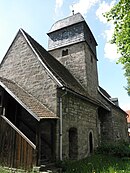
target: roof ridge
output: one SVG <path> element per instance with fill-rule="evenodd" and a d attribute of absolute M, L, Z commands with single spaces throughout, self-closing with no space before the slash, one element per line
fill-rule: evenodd
<path fill-rule="evenodd" d="M 62 84 L 60 82 L 51 72 L 50 69 L 49 70 L 45 63 L 43 61 L 42 62 L 40 60 L 42 59 L 40 57 L 38 54 L 37 55 L 36 48 L 34 48 L 34 47 L 29 40 L 26 35 L 27 35 L 32 38 L 31 39 L 32 39 L 44 49 L 40 44 L 37 42 L 28 34 L 22 28 L 20 30 L 24 37 L 29 44 L 29 45 L 32 50 L 38 58 L 38 60 L 39 58 L 41 59 L 39 60 L 42 63 L 43 66 L 43 63 L 44 63 L 44 66 L 50 75 L 55 78 L 57 83 L 62 86 Z M 37 50 L 38 52 L 41 53 Z M 53 69 L 51 69 L 53 71 Z M 49 65 L 48 65 L 49 66 Z M 51 67 L 50 67 L 51 68 Z M 58 74 L 57 74 L 58 75 Z M 59 76 L 60 77 L 60 76 Z"/>
<path fill-rule="evenodd" d="M 53 72 L 54 74 L 55 72 L 56 77 L 58 77 L 57 79 L 59 80 L 59 78 L 65 83 L 67 83 L 54 71 L 45 59 L 44 60 L 48 66 Z M 40 44 L 27 33 L 22 29 L 19 30 L 21 30 L 30 37 L 32 38 L 30 39 L 32 39 L 44 49 Z M 37 51 L 39 51 L 37 52 L 41 55 L 39 56 L 42 56 L 40 52 L 37 48 L 34 48 L 34 46 L 30 43 L 32 47 Z M 56 61 L 62 65 L 58 60 L 53 57 L 55 61 Z M 50 54 L 46 51 L 51 57 L 53 55 Z M 30 42 L 28 38 L 26 39 Z M 67 68 L 66 70 L 68 70 Z M 26 35 L 25 34 L 25 36 L 26 36 Z M 63 65 L 63 67 L 64 67 L 64 66 Z"/>

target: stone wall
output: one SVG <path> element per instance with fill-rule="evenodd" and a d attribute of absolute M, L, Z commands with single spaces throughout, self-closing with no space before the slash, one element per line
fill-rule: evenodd
<path fill-rule="evenodd" d="M 85 89 L 90 96 L 96 97 L 97 93 L 98 80 L 97 67 L 97 61 L 86 42 L 83 42 L 68 46 L 50 51 L 48 52 L 50 53 L 64 65 L 73 75 L 81 84 Z M 64 56 L 62 56 L 62 51 L 68 49 L 68 55 Z"/>
<path fill-rule="evenodd" d="M 27 91 L 32 95 L 38 100 L 48 107 L 54 112 L 56 113 L 56 85 L 46 71 L 36 56 L 33 52 L 31 48 L 30 48 L 22 34 L 19 32 L 14 41 L 12 46 L 10 48 L 2 62 L 0 69 L 0 76 L 14 81 Z"/>
<path fill-rule="evenodd" d="M 103 103 L 110 109 L 110 111 L 107 117 L 109 117 L 109 121 L 106 121 L 109 123 L 106 123 L 108 133 L 107 131 L 107 133 L 109 136 L 105 139 L 111 142 L 116 141 L 122 140 L 123 141 L 128 141 L 127 124 L 126 117 L 126 113 L 119 107 L 115 105 L 107 99 L 106 99 L 99 93 L 98 97 L 102 102 Z"/>
<path fill-rule="evenodd" d="M 79 97 L 74 95 L 67 92 L 67 94 L 63 96 L 63 139 L 63 157 L 64 159 L 69 158 L 69 132 L 70 128 L 75 128 L 77 129 L 77 133 L 78 139 L 77 138 L 78 144 L 78 159 L 80 159 L 88 156 L 90 148 L 89 147 L 89 134 L 91 131 L 93 138 L 93 147 L 94 149 L 97 147 L 98 143 L 97 121 L 97 107 L 94 105 Z"/>
<path fill-rule="evenodd" d="M 114 128 L 113 133 L 114 131 L 113 137 L 114 137 L 116 141 L 121 140 L 128 141 L 128 134 L 127 125 L 127 121 L 125 112 L 124 112 L 117 107 L 112 106 L 112 107 L 113 123 L 112 121 L 113 125 L 113 130 Z"/>

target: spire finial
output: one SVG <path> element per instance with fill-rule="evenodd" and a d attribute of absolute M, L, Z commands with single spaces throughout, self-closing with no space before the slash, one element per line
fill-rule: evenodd
<path fill-rule="evenodd" d="M 74 16 L 74 10 L 73 8 L 72 13 Z"/>
<path fill-rule="evenodd" d="M 72 15 L 74 15 L 74 2 L 72 5 Z"/>

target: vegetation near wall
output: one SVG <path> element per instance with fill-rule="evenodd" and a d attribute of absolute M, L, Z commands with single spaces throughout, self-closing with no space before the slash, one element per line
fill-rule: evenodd
<path fill-rule="evenodd" d="M 62 165 L 63 171 L 65 173 L 102 173 L 130 173 L 130 148 L 128 143 L 120 143 L 112 145 L 110 144 L 105 144 L 97 150 L 97 153 L 87 158 L 80 161 L 66 161 L 59 164 L 61 167 Z"/>

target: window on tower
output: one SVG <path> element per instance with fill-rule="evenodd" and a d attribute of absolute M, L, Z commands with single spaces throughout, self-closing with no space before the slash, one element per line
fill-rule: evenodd
<path fill-rule="evenodd" d="M 93 56 L 91 54 L 91 63 L 93 63 Z"/>
<path fill-rule="evenodd" d="M 2 99 L 0 94 L 0 107 L 2 103 Z"/>
<path fill-rule="evenodd" d="M 62 56 L 64 56 L 68 55 L 68 49 L 64 49 L 66 50 L 62 50 Z"/>

